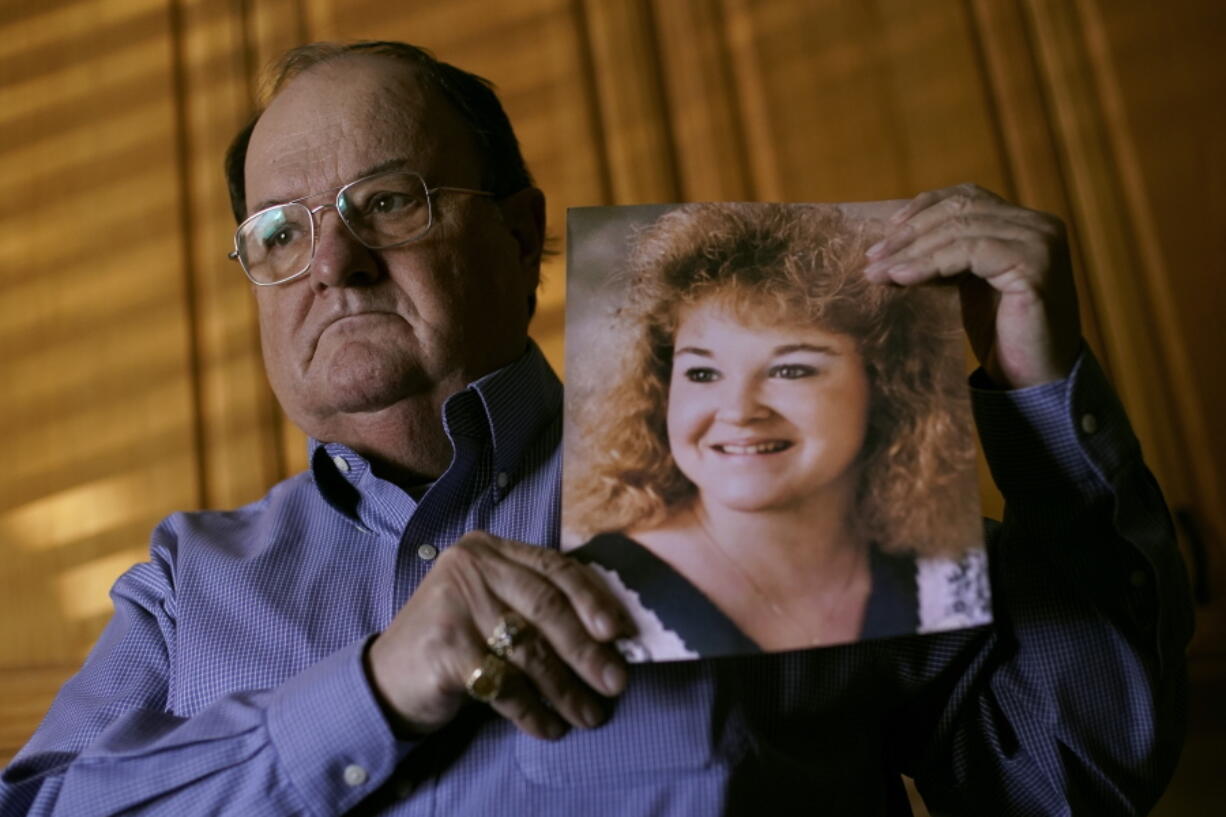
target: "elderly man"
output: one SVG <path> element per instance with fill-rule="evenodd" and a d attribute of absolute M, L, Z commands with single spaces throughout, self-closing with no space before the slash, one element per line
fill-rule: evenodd
<path fill-rule="evenodd" d="M 923 194 L 897 215 L 889 238 L 869 252 L 867 275 L 899 286 L 959 275 L 971 339 L 985 366 L 976 376 L 976 410 L 986 450 L 1011 510 L 991 539 L 998 622 L 990 627 L 815 651 L 627 669 L 610 643 L 631 625 L 586 569 L 557 554 L 561 386 L 526 335 L 538 279 L 545 211 L 497 100 L 480 80 L 399 43 L 304 47 L 288 55 L 268 109 L 237 140 L 228 162 L 239 225 L 235 252 L 255 286 L 267 374 L 285 410 L 311 437 L 311 468 L 236 512 L 174 514 L 155 531 L 150 562 L 133 567 L 114 587 L 115 615 L 81 672 L 65 686 L 40 730 L 5 772 L 0 797 L 3 814 L 519 814 L 908 813 L 898 774 L 914 775 L 932 807 L 955 814 L 1129 813 L 1149 807 L 1169 775 L 1178 749 L 1184 649 L 1190 626 L 1186 589 L 1163 505 L 1119 406 L 1080 339 L 1067 253 L 1059 223 L 970 187 Z"/>

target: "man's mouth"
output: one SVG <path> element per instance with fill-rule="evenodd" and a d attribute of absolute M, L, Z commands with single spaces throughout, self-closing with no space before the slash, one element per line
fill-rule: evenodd
<path fill-rule="evenodd" d="M 712 445 L 712 449 L 719 453 L 731 455 L 756 455 L 776 453 L 791 448 L 792 442 L 785 440 L 772 440 L 761 442 L 744 444 L 724 443 Z"/>

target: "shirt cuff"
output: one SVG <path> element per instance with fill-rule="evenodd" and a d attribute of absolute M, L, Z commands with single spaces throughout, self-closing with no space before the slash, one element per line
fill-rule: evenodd
<path fill-rule="evenodd" d="M 1109 493 L 1121 470 L 1140 459 L 1139 445 L 1119 401 L 1092 352 L 1085 346 L 1067 379 L 1019 390 L 999 390 L 981 387 L 984 379 L 979 371 L 971 379 L 973 412 L 992 475 L 1005 498 L 1024 496 L 1080 496 L 1092 501 Z"/>
<path fill-rule="evenodd" d="M 1093 354 L 1085 346 L 1067 380 L 1010 392 L 979 387 L 972 375 L 972 405 L 991 472 L 1006 501 L 1006 517 L 1024 521 L 1023 553 L 1040 547 L 1088 588 L 1096 588 L 1102 606 L 1123 611 L 1133 631 L 1152 646 L 1160 668 L 1179 660 L 1192 628 L 1187 580 L 1162 494 L 1142 460 L 1140 446 L 1121 405 Z M 1120 538 L 1132 548 L 1118 548 Z M 1069 546 L 1070 532 L 1078 546 Z"/>
<path fill-rule="evenodd" d="M 364 638 L 313 664 L 278 688 L 267 710 L 269 736 L 290 779 L 316 814 L 327 815 L 346 812 L 386 782 L 413 744 L 396 740 L 367 682 L 363 666 Z"/>

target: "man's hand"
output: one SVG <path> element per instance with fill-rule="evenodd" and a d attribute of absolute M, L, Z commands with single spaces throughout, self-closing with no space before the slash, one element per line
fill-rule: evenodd
<path fill-rule="evenodd" d="M 610 643 L 615 638 L 633 634 L 633 626 L 619 603 L 586 567 L 557 552 L 499 538 L 483 532 L 471 532 L 444 553 L 384 633 L 372 642 L 367 656 L 369 676 L 397 731 L 420 735 L 435 731 L 451 721 L 468 699 L 465 682 L 488 654 L 486 640 L 505 613 L 516 612 L 529 624 L 525 639 L 508 653 L 509 673 L 491 707 L 527 733 L 546 738 L 560 738 L 570 726 L 596 727 L 606 718 L 608 704 L 600 695 L 615 696 L 624 689 L 627 677 L 624 661 Z"/>
<path fill-rule="evenodd" d="M 956 277 L 961 293 L 963 320 L 975 354 L 989 376 L 1002 387 L 1022 388 L 1061 379 L 1069 375 L 1080 348 L 1080 326 L 1065 227 L 1057 217 L 1016 206 L 977 186 L 968 184 L 920 194 L 890 218 L 885 238 L 868 250 L 866 276 L 872 281 L 907 286 Z"/>

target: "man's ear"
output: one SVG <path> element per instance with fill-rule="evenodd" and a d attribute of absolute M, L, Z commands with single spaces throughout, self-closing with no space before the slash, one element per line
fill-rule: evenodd
<path fill-rule="evenodd" d="M 546 223 L 544 194 L 537 188 L 527 187 L 500 200 L 498 204 L 502 211 L 503 219 L 517 243 L 520 267 L 528 278 L 533 292 L 539 282 L 540 264 L 544 246 Z"/>

